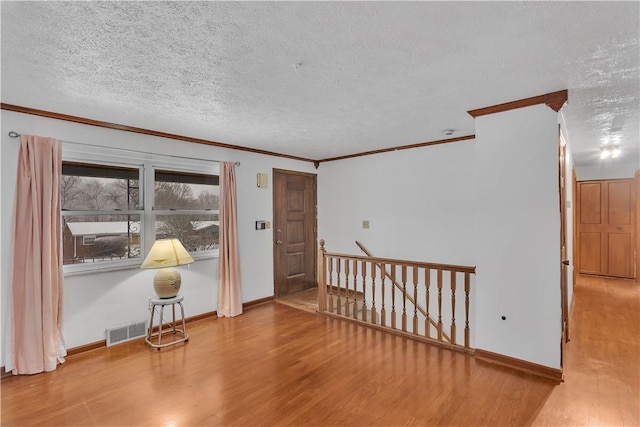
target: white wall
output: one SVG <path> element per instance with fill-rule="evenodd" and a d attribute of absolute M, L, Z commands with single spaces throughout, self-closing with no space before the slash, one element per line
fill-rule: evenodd
<path fill-rule="evenodd" d="M 318 237 L 326 240 L 326 251 L 351 254 L 362 254 L 354 241 L 359 240 L 374 256 L 427 262 L 475 266 L 473 250 L 473 211 L 474 141 L 452 143 L 330 162 L 321 164 L 318 173 L 319 228 Z M 458 342 L 464 342 L 464 294 L 459 285 L 456 310 L 458 314 Z M 475 327 L 475 306 L 470 309 L 471 341 L 473 347 Z M 443 310 L 443 321 L 447 328 L 450 323 L 449 304 Z M 425 307 L 422 273 L 418 302 Z M 443 301 L 450 301 L 450 289 L 445 285 L 443 291 Z M 431 313 L 436 313 L 436 297 L 431 299 Z M 370 229 L 362 229 L 362 220 L 370 220 Z M 381 289 L 378 286 L 376 299 L 380 309 Z M 472 276 L 472 302 L 475 297 L 475 284 Z M 390 301 L 391 288 L 387 287 L 386 302 Z M 389 307 L 387 314 L 390 319 L 391 311 Z M 422 318 L 419 324 L 422 329 Z"/>
<path fill-rule="evenodd" d="M 473 210 L 474 141 L 462 141 L 452 143 L 330 162 L 321 164 L 318 170 L 319 238 L 325 239 L 327 251 L 334 252 L 361 254 L 354 242 L 358 240 L 366 246 L 374 256 L 398 258 L 419 261 L 465 265 L 474 265 L 472 240 Z M 370 220 L 370 229 L 362 229 L 362 220 Z"/>
<path fill-rule="evenodd" d="M 475 347 L 555 368 L 560 367 L 560 220 L 559 211 L 557 114 L 544 105 L 482 117 L 476 120 L 476 141 L 467 141 L 323 163 L 318 170 L 319 238 L 325 238 L 327 251 L 358 254 L 354 240 L 359 240 L 376 256 L 477 266 L 474 288 L 475 298 L 471 318 Z M 362 229 L 362 220 L 370 220 L 370 229 Z"/>
<path fill-rule="evenodd" d="M 242 165 L 237 168 L 239 242 L 241 261 L 242 301 L 246 302 L 273 295 L 273 262 L 271 230 L 255 231 L 255 220 L 272 220 L 272 168 L 316 172 L 311 163 L 148 136 L 37 117 L 3 110 L 1 114 L 2 134 L 0 138 L 2 198 L 1 205 L 2 217 L 0 222 L 1 254 L 0 262 L 1 302 L 2 360 L 0 364 L 4 366 L 8 322 L 9 292 L 11 281 L 11 249 L 17 153 L 19 142 L 6 136 L 11 129 L 21 133 L 53 137 L 61 140 L 158 153 L 216 160 L 240 161 Z M 148 318 L 147 300 L 153 294 L 152 283 L 153 271 L 134 269 L 114 272 L 68 277 L 64 280 L 63 334 L 68 348 L 103 340 L 105 328 Z M 181 292 L 185 297 L 185 312 L 188 317 L 217 310 L 218 259 L 196 261 L 190 267 L 181 267 L 183 282 Z M 260 190 L 256 185 L 257 172 L 268 173 L 270 187 Z"/>
<path fill-rule="evenodd" d="M 557 114 L 545 105 L 539 105 L 476 118 L 475 233 L 474 245 L 477 270 L 476 284 L 477 288 L 476 315 L 477 325 L 476 344 L 478 348 L 555 368 L 560 368 L 561 310 L 560 299 L 560 232 L 558 166 L 558 139 Z"/>
<path fill-rule="evenodd" d="M 576 175 L 578 181 L 595 180 L 633 178 L 636 170 L 640 169 L 640 165 L 637 159 L 626 159 L 621 156 L 619 159 L 609 159 L 599 160 L 599 163 L 591 165 L 581 165 L 576 167 Z"/>

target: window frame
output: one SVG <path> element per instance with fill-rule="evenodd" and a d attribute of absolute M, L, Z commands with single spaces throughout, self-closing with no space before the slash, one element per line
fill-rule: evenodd
<path fill-rule="evenodd" d="M 153 241 L 155 241 L 156 230 L 155 226 L 158 216 L 165 216 L 169 215 L 173 216 L 207 214 L 217 214 L 219 219 L 219 210 L 211 209 L 155 209 L 155 192 L 151 186 L 149 186 L 150 200 L 145 200 L 145 206 L 152 206 L 153 218 L 152 226 L 150 232 L 153 237 Z M 178 164 L 171 166 L 154 162 L 150 170 L 155 185 L 155 175 L 158 170 L 163 171 L 174 172 L 177 174 L 184 173 L 185 175 L 192 174 L 202 174 L 218 176 L 219 174 L 206 173 L 206 172 L 197 168 L 193 168 L 187 169 Z M 189 252 L 193 259 L 196 260 L 211 258 L 218 258 L 219 254 L 219 248 L 205 251 Z"/>
<path fill-rule="evenodd" d="M 62 162 L 70 162 L 92 164 L 99 166 L 134 168 L 139 170 L 139 209 L 90 211 L 86 210 L 61 210 L 61 228 L 64 223 L 62 219 L 66 216 L 99 215 L 139 215 L 139 220 L 141 225 L 139 233 L 140 249 L 140 257 L 91 263 L 73 264 L 62 265 L 64 276 L 69 276 L 139 268 L 155 240 L 155 228 L 156 216 L 168 213 L 173 214 L 202 213 L 206 210 L 153 210 L 155 169 L 174 171 L 178 173 L 194 173 L 220 176 L 219 169 L 219 162 L 215 161 L 148 153 L 137 151 L 67 142 L 63 142 Z M 219 249 L 205 251 L 199 251 L 191 253 L 195 261 L 219 257 Z M 217 214 L 219 219 L 219 210 L 209 210 L 205 213 Z"/>

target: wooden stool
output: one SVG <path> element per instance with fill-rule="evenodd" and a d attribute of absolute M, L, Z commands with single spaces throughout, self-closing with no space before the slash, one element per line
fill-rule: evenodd
<path fill-rule="evenodd" d="M 150 299 L 151 309 L 151 317 L 147 334 L 145 341 L 150 347 L 158 349 L 187 341 L 189 336 L 186 332 L 184 309 L 182 304 L 183 296 L 178 295 L 172 298 L 163 298 L 155 297 Z M 170 328 L 163 330 L 163 311 L 165 306 L 170 305 L 172 306 L 173 321 Z M 163 344 L 161 343 L 162 336 L 168 334 L 180 334 L 182 338 Z M 182 324 L 182 329 L 176 329 L 176 319 L 175 306 L 178 304 L 181 310 Z M 154 318 L 156 306 L 160 306 L 160 318 L 157 332 L 153 332 L 154 322 Z M 157 344 L 152 343 L 152 339 L 157 336 Z"/>

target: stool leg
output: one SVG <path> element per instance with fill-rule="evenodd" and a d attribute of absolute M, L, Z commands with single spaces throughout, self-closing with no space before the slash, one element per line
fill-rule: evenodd
<path fill-rule="evenodd" d="M 162 332 L 163 326 L 163 315 L 164 305 L 161 305 L 160 318 L 159 324 L 158 341 L 158 345 L 162 344 L 161 343 Z"/>
<path fill-rule="evenodd" d="M 173 333 L 175 336 L 176 332 L 176 325 L 175 308 L 175 304 L 172 304 L 172 308 L 173 324 Z"/>
<path fill-rule="evenodd" d="M 188 340 L 188 336 L 186 332 L 186 323 L 185 319 L 184 310 L 182 303 L 180 301 L 179 305 L 180 305 L 182 320 L 182 327 L 183 337 Z"/>
<path fill-rule="evenodd" d="M 155 309 L 155 305 L 153 303 L 151 306 L 151 316 L 150 323 L 148 329 L 148 336 L 147 336 L 149 343 L 151 343 L 153 326 L 154 320 Z"/>

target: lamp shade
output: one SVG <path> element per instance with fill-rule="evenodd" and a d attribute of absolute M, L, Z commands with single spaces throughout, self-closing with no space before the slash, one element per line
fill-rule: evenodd
<path fill-rule="evenodd" d="M 160 240 L 156 240 L 151 249 L 140 268 L 162 268 L 188 264 L 193 263 L 194 260 L 178 239 L 164 239 Z"/>

